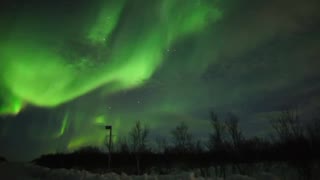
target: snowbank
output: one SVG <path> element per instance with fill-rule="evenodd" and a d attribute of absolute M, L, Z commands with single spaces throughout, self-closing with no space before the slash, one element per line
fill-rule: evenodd
<path fill-rule="evenodd" d="M 4 163 L 0 164 L 0 179 L 10 179 L 33 180 L 211 180 L 223 180 L 223 178 L 211 177 L 212 178 L 195 177 L 194 172 L 183 172 L 175 174 L 167 175 L 149 175 L 133 176 L 129 176 L 123 173 L 119 175 L 114 173 L 102 174 L 95 174 L 85 171 L 76 170 L 58 169 L 54 169 L 54 170 L 30 164 L 14 163 Z M 226 180 L 281 180 L 271 174 L 261 173 L 255 178 L 242 175 L 233 175 L 226 178 Z"/>

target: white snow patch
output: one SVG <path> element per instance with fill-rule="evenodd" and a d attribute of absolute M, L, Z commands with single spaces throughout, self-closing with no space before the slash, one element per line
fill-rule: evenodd
<path fill-rule="evenodd" d="M 139 176 L 129 176 L 124 173 L 120 174 L 113 173 L 101 174 L 95 174 L 85 171 L 76 170 L 58 169 L 51 169 L 30 164 L 16 163 L 8 162 L 10 163 L 0 163 L 0 179 L 7 180 L 5 179 L 28 180 L 225 180 L 223 178 L 212 177 L 208 178 L 200 177 L 196 177 L 194 172 L 182 172 L 174 174 L 166 175 L 147 175 L 147 174 Z M 265 173 L 259 173 L 255 178 L 247 176 L 241 175 L 233 175 L 226 178 L 226 180 L 281 180 L 275 176 L 271 174 Z"/>

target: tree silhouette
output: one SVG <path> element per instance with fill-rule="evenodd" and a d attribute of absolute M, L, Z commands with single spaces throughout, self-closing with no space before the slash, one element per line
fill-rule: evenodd
<path fill-rule="evenodd" d="M 293 111 L 287 110 L 285 111 L 283 111 L 279 117 L 271 121 L 272 126 L 275 131 L 276 132 L 280 142 L 284 142 L 289 141 L 293 139 L 299 138 L 303 136 L 303 128 L 301 124 L 300 125 L 300 120 L 297 111 Z"/>
<path fill-rule="evenodd" d="M 171 135 L 172 133 L 173 143 L 174 147 L 173 147 L 175 151 L 184 153 L 189 151 L 192 150 L 193 144 L 193 137 L 191 133 L 189 131 L 189 127 L 184 123 L 186 122 L 181 122 L 176 128 L 172 130 Z"/>
<path fill-rule="evenodd" d="M 147 138 L 149 134 L 149 129 L 145 126 L 142 125 L 140 121 L 137 121 L 134 126 L 131 130 L 129 136 L 130 134 L 131 142 L 131 147 L 132 151 L 135 155 L 136 160 L 137 172 L 139 175 L 140 173 L 140 163 L 141 153 L 148 151 L 147 144 Z"/>
<path fill-rule="evenodd" d="M 210 119 L 213 132 L 209 134 L 209 140 L 207 145 L 209 150 L 212 151 L 221 151 L 224 149 L 224 145 L 225 143 L 223 139 L 223 135 L 225 134 L 225 127 L 220 122 L 216 113 L 215 112 L 211 112 L 211 119 Z"/>
<path fill-rule="evenodd" d="M 243 136 L 241 131 L 239 127 L 239 121 L 238 117 L 231 113 L 229 113 L 228 117 L 225 123 L 227 132 L 229 135 L 231 139 L 233 147 L 236 148 L 238 148 L 242 141 L 243 140 Z"/>

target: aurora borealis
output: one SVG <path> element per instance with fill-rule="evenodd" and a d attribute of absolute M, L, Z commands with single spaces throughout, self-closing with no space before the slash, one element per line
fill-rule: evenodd
<path fill-rule="evenodd" d="M 182 120 L 192 126 L 195 137 L 204 138 L 208 127 L 209 110 L 213 109 L 222 113 L 232 111 L 241 117 L 243 130 L 249 134 L 264 134 L 268 133 L 266 116 L 280 111 L 283 106 L 290 105 L 299 106 L 304 113 L 316 113 L 319 108 L 320 93 L 319 72 L 320 22 L 319 1 L 309 0 L 305 2 L 284 0 L 264 2 L 225 0 L 123 0 L 65 1 L 15 0 L 4 2 L 1 7 L 0 52 L 0 153 L 15 159 L 27 159 L 44 153 L 71 150 L 87 145 L 102 145 L 105 135 L 104 125 L 111 124 L 115 131 L 115 140 L 126 134 L 134 122 L 139 119 L 151 126 L 153 137 L 168 131 Z"/>

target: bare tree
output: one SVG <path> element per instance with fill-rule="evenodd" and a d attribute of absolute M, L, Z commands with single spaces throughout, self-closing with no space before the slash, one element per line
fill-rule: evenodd
<path fill-rule="evenodd" d="M 271 121 L 272 126 L 273 128 L 276 132 L 280 141 L 284 142 L 290 140 L 302 137 L 303 135 L 303 128 L 300 122 L 298 114 L 296 110 L 285 110 L 287 111 L 283 111 L 279 117 Z"/>
<path fill-rule="evenodd" d="M 224 143 L 223 136 L 225 132 L 225 127 L 220 122 L 216 113 L 215 112 L 211 112 L 211 123 L 213 131 L 209 136 L 209 140 L 208 145 L 207 145 L 210 151 L 218 150 L 219 151 L 223 149 L 224 147 Z"/>
<path fill-rule="evenodd" d="M 173 138 L 174 148 L 176 151 L 181 152 L 186 152 L 191 150 L 193 145 L 193 139 L 192 135 L 189 131 L 189 127 L 184 123 L 186 122 L 182 122 L 174 129 L 173 129 L 171 133 Z"/>
<path fill-rule="evenodd" d="M 243 136 L 241 131 L 239 127 L 239 121 L 238 117 L 231 113 L 229 113 L 228 117 L 225 123 L 226 127 L 228 133 L 231 138 L 232 143 L 235 148 L 238 148 L 240 144 L 243 140 Z"/>
<path fill-rule="evenodd" d="M 146 152 L 147 150 L 147 138 L 149 134 L 149 129 L 145 126 L 142 125 L 140 121 L 137 121 L 134 126 L 131 130 L 130 132 L 131 144 L 132 151 L 135 155 L 136 159 L 137 171 L 137 173 L 140 174 L 140 163 L 141 153 Z"/>
<path fill-rule="evenodd" d="M 241 157 L 242 146 L 245 140 L 240 129 L 239 124 L 239 120 L 237 116 L 231 113 L 229 113 L 227 118 L 225 122 L 225 124 L 227 132 L 229 135 L 230 136 L 233 149 L 231 149 L 235 152 L 233 152 L 238 158 Z M 236 169 L 240 172 L 242 172 L 242 168 L 238 165 L 240 164 L 234 162 L 232 166 L 233 171 L 237 170 Z"/>

